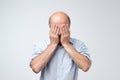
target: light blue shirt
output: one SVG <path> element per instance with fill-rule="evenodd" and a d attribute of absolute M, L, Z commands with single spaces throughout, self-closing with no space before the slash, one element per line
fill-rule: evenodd
<path fill-rule="evenodd" d="M 78 74 L 78 66 L 76 64 L 65 50 L 63 47 L 58 45 L 54 53 L 54 54 L 50 60 L 44 68 L 41 73 L 41 75 L 40 80 L 77 80 Z M 89 60 L 90 58 L 90 62 L 91 61 L 89 53 L 87 48 L 83 42 L 79 40 L 72 38 L 70 38 L 70 42 L 71 44 L 79 53 L 84 55 L 88 57 Z M 32 59 L 38 55 L 45 50 L 50 43 L 50 40 L 48 39 L 46 40 L 40 41 L 40 42 L 35 45 L 34 44 L 34 49 L 32 57 Z"/>

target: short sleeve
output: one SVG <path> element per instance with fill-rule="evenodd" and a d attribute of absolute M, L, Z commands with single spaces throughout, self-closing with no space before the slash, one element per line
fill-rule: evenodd
<path fill-rule="evenodd" d="M 84 55 L 91 61 L 92 61 L 90 55 L 90 54 L 86 45 L 82 42 L 78 40 L 77 42 L 76 40 L 76 48 L 79 53 Z"/>
<path fill-rule="evenodd" d="M 37 43 L 33 45 L 33 49 L 32 54 L 29 59 L 30 64 L 32 60 L 33 59 L 44 51 L 47 47 L 50 41 L 48 40 L 42 40 Z M 30 65 L 31 67 L 31 64 Z"/>
<path fill-rule="evenodd" d="M 46 49 L 48 42 L 49 41 L 43 40 L 42 40 L 37 43 L 33 45 L 33 49 L 31 57 L 31 60 L 40 54 Z"/>
<path fill-rule="evenodd" d="M 33 52 L 31 58 L 32 59 L 39 55 L 43 50 L 42 51 L 42 47 L 41 44 L 34 44 L 33 47 Z"/>

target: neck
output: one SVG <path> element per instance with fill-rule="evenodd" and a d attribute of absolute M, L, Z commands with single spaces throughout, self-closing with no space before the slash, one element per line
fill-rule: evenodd
<path fill-rule="evenodd" d="M 62 46 L 61 42 L 59 42 L 58 45 L 61 46 Z"/>

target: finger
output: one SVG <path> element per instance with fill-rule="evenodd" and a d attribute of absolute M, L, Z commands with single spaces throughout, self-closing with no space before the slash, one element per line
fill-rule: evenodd
<path fill-rule="evenodd" d="M 63 35 L 67 34 L 66 33 L 65 25 L 64 27 L 63 25 L 62 32 L 63 30 Z"/>
<path fill-rule="evenodd" d="M 57 31 L 57 26 L 55 25 L 53 31 L 55 35 Z"/>
<path fill-rule="evenodd" d="M 69 30 L 69 24 L 66 24 L 66 26 Z"/>
<path fill-rule="evenodd" d="M 58 27 L 59 33 L 58 31 L 59 36 L 61 34 L 60 30 L 61 26 L 60 24 Z"/>
<path fill-rule="evenodd" d="M 53 24 L 50 29 L 50 30 L 53 34 L 53 26 L 54 28 Z"/>
<path fill-rule="evenodd" d="M 60 28 L 60 32 L 62 36 L 63 35 L 63 31 L 61 26 Z"/>
<path fill-rule="evenodd" d="M 59 28 L 57 26 L 56 34 L 59 35 Z"/>
<path fill-rule="evenodd" d="M 58 29 L 58 35 L 62 34 L 61 33 L 60 30 L 60 26 Z"/>
<path fill-rule="evenodd" d="M 66 24 L 65 27 L 65 32 L 68 32 L 69 31 L 68 24 Z"/>
<path fill-rule="evenodd" d="M 70 34 L 68 23 L 66 26 L 66 34 L 70 35 L 68 34 Z"/>
<path fill-rule="evenodd" d="M 64 27 L 64 35 L 67 31 L 66 25 L 65 24 Z"/>

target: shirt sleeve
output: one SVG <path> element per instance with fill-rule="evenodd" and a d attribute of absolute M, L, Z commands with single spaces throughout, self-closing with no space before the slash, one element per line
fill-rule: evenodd
<path fill-rule="evenodd" d="M 37 56 L 43 52 L 44 46 L 42 41 L 40 42 L 39 42 L 33 45 L 33 49 L 32 54 L 30 58 L 30 61 Z"/>
<path fill-rule="evenodd" d="M 39 55 L 42 51 L 41 45 L 37 44 L 36 43 L 33 47 L 33 53 L 31 57 L 31 59 L 32 59 Z"/>
<path fill-rule="evenodd" d="M 84 55 L 92 62 L 89 51 L 87 47 L 83 42 L 79 41 L 77 41 L 76 44 L 76 48 L 79 53 Z"/>
<path fill-rule="evenodd" d="M 32 54 L 29 59 L 29 64 L 31 68 L 31 64 L 30 64 L 32 60 L 33 59 L 37 56 L 43 52 L 43 43 L 41 42 L 39 42 L 33 45 L 33 50 Z"/>

